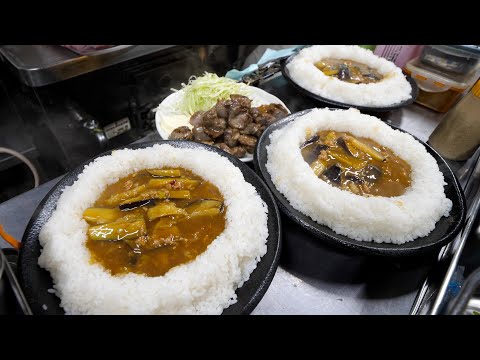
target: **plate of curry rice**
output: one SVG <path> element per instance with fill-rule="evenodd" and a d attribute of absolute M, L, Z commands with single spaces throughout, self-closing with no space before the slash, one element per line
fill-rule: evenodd
<path fill-rule="evenodd" d="M 25 231 L 18 260 L 19 280 L 34 314 L 249 314 L 263 297 L 272 280 L 278 265 L 281 243 L 279 210 L 269 189 L 247 165 L 218 148 L 199 143 L 182 141 L 161 141 L 135 144 L 100 155 L 64 176 L 39 204 Z"/>
<path fill-rule="evenodd" d="M 254 156 L 254 167 L 270 188 L 283 212 L 296 223 L 310 233 L 315 241 L 343 250 L 371 255 L 395 257 L 421 255 L 433 252 L 454 239 L 464 224 L 466 207 L 464 195 L 456 177 L 443 158 L 431 147 L 415 137 L 372 116 L 360 113 L 357 109 L 308 109 L 291 115 L 268 127 L 259 140 Z"/>

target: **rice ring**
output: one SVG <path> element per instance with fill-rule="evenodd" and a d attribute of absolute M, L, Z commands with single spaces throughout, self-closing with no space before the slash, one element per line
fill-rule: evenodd
<path fill-rule="evenodd" d="M 352 105 L 378 107 L 383 107 L 395 105 L 411 98 L 412 87 L 403 74 L 401 69 L 391 62 L 375 55 L 370 51 L 355 45 L 316 45 L 311 47 L 302 49 L 287 65 L 290 76 L 297 84 L 315 94 L 328 99 Z M 326 58 L 347 59 L 363 63 L 376 70 L 385 77 L 380 82 L 365 84 L 357 84 L 345 82 L 339 79 L 325 75 L 322 71 L 315 67 L 314 63 Z"/>
<path fill-rule="evenodd" d="M 101 157 L 87 165 L 74 184 L 66 188 L 58 201 L 56 209 L 41 231 L 39 238 L 43 249 L 38 261 L 39 265 L 49 271 L 53 279 L 55 292 L 61 299 L 61 305 L 68 314 L 220 314 L 223 309 L 236 302 L 235 290 L 243 285 L 267 250 L 266 242 L 268 237 L 267 216 L 267 207 L 254 187 L 245 180 L 240 170 L 224 157 L 205 149 L 182 149 L 163 144 L 143 149 L 114 151 L 111 155 Z M 190 170 L 216 186 L 224 197 L 227 208 L 225 229 L 203 252 L 190 262 L 173 267 L 164 276 L 150 277 L 133 273 L 113 276 L 99 263 L 90 263 L 90 254 L 86 246 L 88 224 L 82 218 L 83 211 L 93 204 L 108 184 L 112 184 L 128 174 L 144 169 L 163 166 L 182 167 Z"/>
<path fill-rule="evenodd" d="M 393 129 L 375 117 L 362 114 L 357 109 L 342 110 L 314 109 L 284 127 L 273 132 L 270 136 L 271 143 L 267 148 L 268 157 L 266 167 L 277 190 L 281 192 L 295 209 L 310 217 L 319 224 L 328 226 L 337 233 L 361 241 L 369 241 L 401 244 L 429 234 L 435 227 L 436 222 L 443 216 L 448 216 L 452 206 L 452 201 L 446 197 L 443 187 L 446 183 L 436 161 L 419 142 L 410 135 Z M 319 179 L 302 157 L 300 146 L 306 139 L 306 132 L 315 133 L 322 130 L 347 131 L 358 137 L 367 137 L 390 149 L 411 166 L 411 185 L 401 196 L 391 197 L 383 197 L 379 196 L 365 197 L 337 188 Z"/>

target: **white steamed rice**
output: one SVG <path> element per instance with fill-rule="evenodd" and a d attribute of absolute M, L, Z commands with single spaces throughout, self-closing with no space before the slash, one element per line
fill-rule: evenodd
<path fill-rule="evenodd" d="M 394 105 L 411 98 L 411 86 L 402 73 L 401 69 L 391 62 L 375 55 L 370 51 L 355 45 L 317 45 L 301 50 L 287 66 L 290 76 L 297 84 L 315 94 L 331 100 L 359 106 L 384 107 Z M 377 83 L 363 84 L 357 84 L 345 82 L 336 78 L 325 75 L 322 71 L 315 67 L 314 63 L 325 58 L 348 59 L 363 63 L 375 69 L 385 77 Z"/>
<path fill-rule="evenodd" d="M 52 277 L 56 294 L 61 298 L 61 305 L 68 314 L 220 314 L 223 309 L 236 302 L 235 290 L 246 281 L 267 249 L 266 242 L 268 236 L 267 219 L 267 208 L 253 186 L 245 181 L 240 170 L 225 158 L 211 151 L 196 149 L 180 149 L 167 145 L 157 145 L 144 149 L 115 151 L 112 155 L 99 158 L 87 166 L 74 184 L 65 189 L 58 202 L 56 210 L 40 232 L 40 242 L 43 248 L 38 264 L 49 271 Z M 88 225 L 82 218 L 84 210 L 93 205 L 106 186 L 135 171 L 163 166 L 184 167 L 216 185 L 223 195 L 227 206 L 225 230 L 212 242 L 204 252 L 188 263 L 174 267 L 163 276 L 149 277 L 133 273 L 114 277 L 100 265 L 90 263 L 90 254 L 85 245 Z"/>
<path fill-rule="evenodd" d="M 362 114 L 357 109 L 341 110 L 315 109 L 280 129 L 275 131 L 270 135 L 271 144 L 267 148 L 268 159 L 266 167 L 276 188 L 281 192 L 295 209 L 310 217 L 318 223 L 329 227 L 339 234 L 361 241 L 370 241 L 400 244 L 428 235 L 434 228 L 437 221 L 443 216 L 448 216 L 453 202 L 445 196 L 444 189 L 445 181 L 436 161 L 419 142 L 410 135 L 393 129 L 375 117 Z M 395 197 L 364 197 L 335 187 L 317 178 L 301 155 L 300 146 L 306 139 L 307 131 L 313 134 L 321 130 L 332 130 L 349 132 L 356 136 L 369 138 L 390 149 L 398 156 L 411 165 L 411 185 L 403 195 Z"/>

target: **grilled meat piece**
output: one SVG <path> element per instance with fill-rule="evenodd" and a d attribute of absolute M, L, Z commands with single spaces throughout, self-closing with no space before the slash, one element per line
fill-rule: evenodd
<path fill-rule="evenodd" d="M 243 145 L 251 147 L 255 147 L 256 144 L 258 139 L 256 137 L 249 135 L 240 135 L 238 139 L 239 143 Z"/>
<path fill-rule="evenodd" d="M 223 118 L 219 118 L 214 107 L 205 113 L 203 117 L 203 122 L 204 132 L 210 136 L 214 138 L 221 136 L 224 132 L 227 126 L 227 121 Z"/>
<path fill-rule="evenodd" d="M 229 110 L 225 100 L 218 100 L 215 106 L 215 109 L 218 117 L 226 119 L 228 119 Z"/>
<path fill-rule="evenodd" d="M 238 158 L 244 157 L 246 153 L 245 149 L 241 146 L 230 147 L 224 143 L 218 143 L 220 144 L 216 144 L 219 148 L 228 153 Z"/>
<path fill-rule="evenodd" d="M 232 108 L 229 115 L 228 124 L 230 127 L 238 129 L 243 129 L 252 122 L 252 118 L 249 113 L 245 110 L 241 108 L 233 108 L 232 106 Z"/>
<path fill-rule="evenodd" d="M 227 128 L 224 133 L 224 143 L 230 147 L 234 147 L 238 145 L 238 139 L 240 135 L 240 133 L 238 129 L 231 128 Z"/>
<path fill-rule="evenodd" d="M 173 130 L 169 137 L 170 140 L 192 140 L 193 136 L 192 132 L 188 126 L 182 126 Z"/>
<path fill-rule="evenodd" d="M 251 122 L 253 123 L 248 124 L 244 129 L 240 130 L 240 133 L 246 135 L 252 135 L 256 136 L 255 133 L 256 135 L 259 131 L 262 125 L 255 123 Z"/>
<path fill-rule="evenodd" d="M 247 97 L 242 95 L 236 94 L 231 94 L 230 97 L 232 104 L 231 106 L 233 107 L 240 106 L 246 108 L 250 108 L 251 106 L 251 100 Z"/>
<path fill-rule="evenodd" d="M 192 125 L 195 127 L 202 126 L 203 120 L 204 111 L 197 111 L 191 116 L 189 121 L 191 125 Z"/>
<path fill-rule="evenodd" d="M 202 126 L 198 126 L 200 127 L 194 127 L 192 131 L 193 133 L 194 140 L 197 141 L 203 142 L 204 141 L 212 141 L 212 138 L 206 133 L 204 127 Z"/>

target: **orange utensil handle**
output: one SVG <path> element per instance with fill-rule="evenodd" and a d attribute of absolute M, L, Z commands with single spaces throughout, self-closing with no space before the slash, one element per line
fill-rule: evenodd
<path fill-rule="evenodd" d="M 12 246 L 17 249 L 19 249 L 21 245 L 21 243 L 12 236 L 7 233 L 4 229 L 2 225 L 0 225 L 0 237 L 1 237 Z"/>

